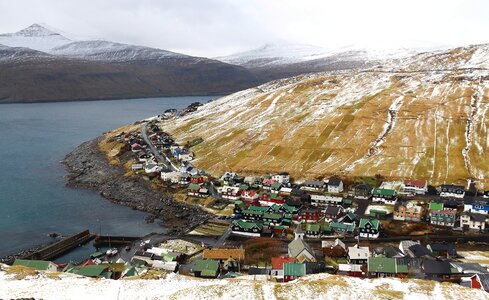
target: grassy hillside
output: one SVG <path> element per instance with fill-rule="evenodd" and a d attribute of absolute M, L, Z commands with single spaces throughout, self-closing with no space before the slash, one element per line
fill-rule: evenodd
<path fill-rule="evenodd" d="M 225 97 L 201 107 L 196 113 L 179 119 L 166 122 L 163 126 L 181 141 L 201 137 L 205 140 L 194 149 L 199 159 L 194 163 L 199 167 L 217 174 L 227 169 L 245 173 L 260 173 L 288 171 L 296 178 L 317 177 L 334 174 L 356 176 L 380 174 L 391 178 L 414 178 L 427 179 L 435 184 L 454 182 L 465 183 L 467 178 L 472 177 L 481 181 L 481 185 L 489 185 L 489 159 L 486 153 L 488 146 L 489 73 L 487 66 L 488 46 L 476 46 L 443 52 L 422 54 L 404 61 L 393 62 L 391 66 L 360 71 L 334 72 L 300 76 L 273 82 Z"/>

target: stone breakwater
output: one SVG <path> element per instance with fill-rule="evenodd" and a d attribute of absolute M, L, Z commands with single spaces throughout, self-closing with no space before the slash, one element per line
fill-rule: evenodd
<path fill-rule="evenodd" d="M 189 205 L 176 201 L 171 194 L 161 192 L 151 188 L 150 182 L 141 178 L 136 178 L 124 176 L 125 172 L 122 166 L 109 165 L 105 155 L 100 150 L 98 145 L 102 137 L 99 137 L 80 145 L 67 155 L 63 161 L 69 173 L 67 186 L 74 188 L 82 188 L 91 189 L 97 191 L 105 198 L 114 203 L 126 206 L 155 215 L 160 219 L 170 235 L 180 235 L 185 233 L 209 219 L 213 216 L 198 207 Z"/>

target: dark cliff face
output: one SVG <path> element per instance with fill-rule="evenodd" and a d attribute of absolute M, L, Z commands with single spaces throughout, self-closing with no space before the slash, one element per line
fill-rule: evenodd
<path fill-rule="evenodd" d="M 7 50 L 0 49 L 0 103 L 78 100 L 113 99 L 167 96 L 208 95 L 226 94 L 253 86 L 259 83 L 255 75 L 244 68 L 208 59 L 188 57 L 151 60 L 141 60 L 126 62 L 113 62 L 93 61 L 46 55 L 37 55 L 38 53 L 23 53 L 21 58 L 17 57 L 5 59 Z"/>

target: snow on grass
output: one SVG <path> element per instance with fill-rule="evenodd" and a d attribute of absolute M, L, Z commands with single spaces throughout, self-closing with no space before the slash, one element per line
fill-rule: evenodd
<path fill-rule="evenodd" d="M 446 299 L 489 299 L 489 294 L 482 291 L 465 288 L 454 284 L 439 284 L 434 282 L 417 280 L 401 280 L 392 278 L 376 279 L 363 279 L 324 274 L 311 275 L 288 283 L 277 283 L 268 280 L 268 276 L 245 276 L 232 279 L 215 280 L 211 279 L 201 279 L 173 274 L 168 275 L 165 279 L 153 280 L 120 280 L 92 279 L 61 275 L 59 280 L 50 279 L 45 276 L 20 280 L 15 280 L 5 277 L 0 271 L 0 298 L 41 298 L 45 300 L 57 299 L 102 299 L 106 300 L 119 299 L 264 299 L 375 299 L 440 299 L 441 295 Z"/>

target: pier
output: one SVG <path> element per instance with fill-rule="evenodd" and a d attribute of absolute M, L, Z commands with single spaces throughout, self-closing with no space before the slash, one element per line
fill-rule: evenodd
<path fill-rule="evenodd" d="M 118 246 L 123 245 L 127 245 L 131 244 L 135 241 L 141 239 L 141 237 L 137 237 L 119 236 L 97 236 L 95 239 L 94 245 L 97 247 L 104 245 L 109 245 L 109 246 L 113 245 Z"/>
<path fill-rule="evenodd" d="M 63 239 L 37 251 L 30 255 L 29 255 L 24 259 L 45 260 L 51 260 L 58 257 L 64 253 L 74 248 L 91 240 L 95 237 L 93 234 L 90 234 L 89 230 L 85 230 L 79 233 Z"/>

